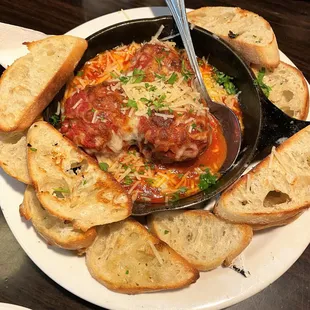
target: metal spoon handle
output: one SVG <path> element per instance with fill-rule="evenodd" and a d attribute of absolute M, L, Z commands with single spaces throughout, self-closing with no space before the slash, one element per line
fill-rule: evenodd
<path fill-rule="evenodd" d="M 203 80 L 198 64 L 190 33 L 190 30 L 188 24 L 185 7 L 184 0 L 165 0 L 173 16 L 183 42 L 184 47 L 187 53 L 189 61 L 193 70 L 201 92 L 209 107 L 212 103 L 212 102 L 206 89 Z"/>

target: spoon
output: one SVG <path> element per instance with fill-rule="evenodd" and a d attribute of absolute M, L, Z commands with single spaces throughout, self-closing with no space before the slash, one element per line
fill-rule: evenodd
<path fill-rule="evenodd" d="M 212 101 L 205 86 L 198 64 L 189 29 L 185 7 L 184 0 L 165 0 L 168 6 L 176 23 L 179 32 L 190 63 L 195 75 L 195 81 L 198 89 L 202 97 L 206 102 L 210 112 L 214 116 L 215 116 L 221 125 L 227 146 L 227 155 L 225 161 L 220 169 L 220 173 L 225 173 L 234 163 L 239 153 L 240 149 L 242 136 L 239 122 L 236 116 L 231 109 L 230 109 L 225 105 Z"/>

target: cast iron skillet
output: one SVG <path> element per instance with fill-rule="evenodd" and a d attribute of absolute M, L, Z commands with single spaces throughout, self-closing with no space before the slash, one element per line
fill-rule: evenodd
<path fill-rule="evenodd" d="M 215 185 L 204 191 L 178 201 L 174 202 L 156 204 L 136 202 L 133 208 L 133 215 L 144 215 L 156 211 L 186 208 L 200 208 L 204 206 L 207 200 L 220 193 L 240 177 L 242 173 L 254 159 L 259 159 L 260 155 L 270 151 L 270 147 L 280 139 L 289 137 L 310 123 L 299 121 L 289 117 L 271 103 L 254 85 L 254 75 L 244 61 L 223 41 L 213 34 L 196 26 L 191 32 L 192 38 L 197 56 L 201 57 L 205 56 L 210 64 L 229 75 L 234 77 L 234 83 L 241 92 L 239 97 L 243 114 L 244 127 L 244 135 L 240 153 L 233 167 L 223 175 Z M 101 30 L 88 37 L 88 47 L 76 70 L 77 71 L 83 66 L 85 62 L 99 53 L 113 48 L 121 44 L 129 44 L 134 41 L 139 43 L 150 40 L 162 24 L 165 26 L 161 38 L 178 32 L 171 15 L 157 18 L 134 20 L 117 24 Z M 57 100 L 63 96 L 63 90 L 56 97 L 45 113 L 45 120 L 54 113 Z M 172 40 L 180 47 L 184 47 L 179 36 Z"/>

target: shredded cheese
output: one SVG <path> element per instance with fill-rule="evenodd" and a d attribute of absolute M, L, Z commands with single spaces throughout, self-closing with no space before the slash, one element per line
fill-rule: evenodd
<path fill-rule="evenodd" d="M 159 261 L 160 265 L 163 265 L 163 260 L 156 248 L 153 243 L 149 240 L 148 239 L 148 244 L 149 244 L 154 254 L 158 261 Z"/>
<path fill-rule="evenodd" d="M 76 102 L 72 108 L 72 109 L 76 109 L 81 103 L 83 101 L 82 98 L 80 99 Z"/>
<path fill-rule="evenodd" d="M 158 40 L 158 38 L 161 34 L 164 28 L 164 25 L 161 25 L 156 33 L 152 38 L 152 40 Z"/>

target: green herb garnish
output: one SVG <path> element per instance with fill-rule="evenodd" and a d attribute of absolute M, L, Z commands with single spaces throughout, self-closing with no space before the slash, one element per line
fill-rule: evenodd
<path fill-rule="evenodd" d="M 181 179 L 184 175 L 183 173 L 179 173 L 181 174 L 177 174 L 177 177 Z"/>
<path fill-rule="evenodd" d="M 268 98 L 272 89 L 272 88 L 264 83 L 263 80 L 264 77 L 266 72 L 266 70 L 264 67 L 259 70 L 257 77 L 254 81 L 254 85 L 256 86 L 260 86 L 261 89 L 265 96 Z"/>
<path fill-rule="evenodd" d="M 215 68 L 213 70 L 213 76 L 216 82 L 220 85 L 222 85 L 229 95 L 233 95 L 237 93 L 237 89 L 235 85 L 232 83 L 233 77 L 227 75 L 220 71 Z"/>
<path fill-rule="evenodd" d="M 174 193 L 173 194 L 171 197 L 171 201 L 176 201 L 180 199 L 180 194 L 182 194 L 187 193 L 185 192 L 189 189 L 188 188 L 184 186 L 182 187 L 181 187 Z"/>
<path fill-rule="evenodd" d="M 125 274 L 127 274 L 125 275 L 129 274 L 129 270 L 126 270 Z"/>
<path fill-rule="evenodd" d="M 116 79 L 118 78 L 118 75 L 117 75 L 113 72 L 110 73 L 111 77 L 112 77 Z"/>
<path fill-rule="evenodd" d="M 124 179 L 124 183 L 125 185 L 129 185 L 133 183 L 133 180 L 127 175 Z"/>
<path fill-rule="evenodd" d="M 132 82 L 133 83 L 138 83 L 142 82 L 142 81 L 144 78 L 145 74 L 143 70 L 135 68 L 133 71 Z"/>
<path fill-rule="evenodd" d="M 103 162 L 99 163 L 99 165 L 100 169 L 107 172 L 109 167 L 109 165 L 107 163 Z"/>
<path fill-rule="evenodd" d="M 167 83 L 172 85 L 176 82 L 177 78 L 177 74 L 174 72 L 173 72 L 167 81 Z"/>
<path fill-rule="evenodd" d="M 201 190 L 205 190 L 216 183 L 217 179 L 216 176 L 215 176 L 211 174 L 209 169 L 207 168 L 205 171 L 205 173 L 200 175 L 199 180 L 199 181 L 198 185 Z"/>
<path fill-rule="evenodd" d="M 83 76 L 84 72 L 82 71 L 78 71 L 76 75 L 76 76 L 80 77 Z"/>
<path fill-rule="evenodd" d="M 152 115 L 152 111 L 149 107 L 147 110 L 147 115 L 150 116 Z"/>
<path fill-rule="evenodd" d="M 69 189 L 60 187 L 58 188 L 53 189 L 54 193 L 70 193 Z"/>
<path fill-rule="evenodd" d="M 169 233 L 169 231 L 168 230 L 164 230 L 164 233 L 165 235 Z"/>
<path fill-rule="evenodd" d="M 128 99 L 127 106 L 127 107 L 131 107 L 136 109 L 137 111 L 138 109 L 137 102 L 134 100 Z"/>
<path fill-rule="evenodd" d="M 185 81 L 188 81 L 191 77 L 193 74 L 192 72 L 187 69 L 185 65 L 185 61 L 183 60 L 182 59 L 182 64 L 181 73 Z"/>
<path fill-rule="evenodd" d="M 59 115 L 55 114 L 53 115 L 49 118 L 49 122 L 51 125 L 55 127 L 60 122 L 60 118 Z"/>
<path fill-rule="evenodd" d="M 149 179 L 146 179 L 146 182 L 149 184 L 147 185 L 152 185 L 155 181 L 155 180 L 151 178 L 147 178 Z"/>
<path fill-rule="evenodd" d="M 38 151 L 37 150 L 36 148 L 30 147 L 30 150 L 34 152 Z"/>
<path fill-rule="evenodd" d="M 127 84 L 129 82 L 130 78 L 129 76 L 120 76 L 119 79 L 122 84 Z"/>
<path fill-rule="evenodd" d="M 155 61 L 156 61 L 159 67 L 161 67 L 162 63 L 162 60 L 165 58 L 163 57 L 155 57 Z"/>
<path fill-rule="evenodd" d="M 155 73 L 155 77 L 161 80 L 165 80 L 166 78 L 166 77 L 163 73 L 162 75 L 160 74 Z"/>

